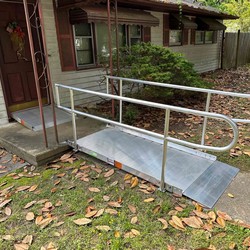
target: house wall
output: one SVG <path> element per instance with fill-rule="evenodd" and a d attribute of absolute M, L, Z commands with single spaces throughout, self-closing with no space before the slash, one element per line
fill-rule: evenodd
<path fill-rule="evenodd" d="M 59 50 L 58 46 L 56 29 L 54 13 L 52 0 L 42 0 L 42 6 L 44 21 L 44 25 L 47 47 L 49 58 L 49 63 L 52 81 L 52 83 L 60 83 L 76 87 L 84 87 L 85 89 L 89 89 L 99 91 L 104 91 L 106 88 L 104 81 L 101 83 L 104 72 L 103 68 L 86 70 L 72 71 L 63 72 L 61 69 Z M 91 96 L 87 94 L 79 94 L 75 93 L 75 104 L 86 104 L 101 100 L 100 98 Z M 62 103 L 69 104 L 69 96 L 68 91 L 60 91 Z"/>
<path fill-rule="evenodd" d="M 0 80 L 0 126 L 8 123 L 8 119 L 7 112 L 5 104 L 5 100 L 4 99 L 2 86 L 1 81 L 1 77 Z"/>
<path fill-rule="evenodd" d="M 196 45 L 190 44 L 191 32 L 189 29 L 189 45 L 179 46 L 172 46 L 168 48 L 175 52 L 183 53 L 186 58 L 192 63 L 194 64 L 194 68 L 200 73 L 209 71 L 214 70 L 220 68 L 220 54 L 222 42 L 222 32 L 219 33 L 217 43 L 212 44 L 208 44 Z M 160 27 L 151 27 L 151 43 L 158 45 L 163 46 L 163 14 L 156 12 L 150 12 L 160 20 Z"/>

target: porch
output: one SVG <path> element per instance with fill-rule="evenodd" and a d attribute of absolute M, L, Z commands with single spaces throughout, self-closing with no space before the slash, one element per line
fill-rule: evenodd
<path fill-rule="evenodd" d="M 66 142 L 66 140 L 72 139 L 72 123 L 70 122 L 65 123 L 58 126 L 58 130 L 59 144 L 56 144 L 55 140 L 54 129 L 53 127 L 47 128 L 48 148 L 46 148 L 42 142 L 43 140 L 43 131 L 33 131 L 25 127 L 18 123 L 14 123 L 14 122 L 0 128 L 0 146 L 24 159 L 26 161 L 36 166 L 42 165 L 62 154 L 62 153 L 70 148 Z M 76 120 L 77 128 L 77 134 L 82 137 L 98 131 L 104 127 L 103 123 L 87 118 L 80 118 Z"/>

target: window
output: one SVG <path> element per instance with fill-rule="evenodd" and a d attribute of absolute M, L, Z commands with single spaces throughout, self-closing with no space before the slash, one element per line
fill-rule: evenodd
<path fill-rule="evenodd" d="M 212 31 L 206 31 L 205 34 L 205 43 L 213 43 L 213 36 L 214 32 Z"/>
<path fill-rule="evenodd" d="M 181 45 L 182 43 L 182 30 L 170 30 L 169 41 L 169 45 L 172 46 L 177 45 Z"/>
<path fill-rule="evenodd" d="M 97 23 L 93 24 L 85 23 L 81 23 L 73 25 L 74 37 L 76 56 L 77 67 L 79 68 L 94 65 L 102 60 L 102 57 L 109 57 L 108 32 L 108 27 L 106 23 Z M 131 46 L 138 43 L 142 41 L 142 26 L 138 25 L 127 26 L 119 24 L 118 29 L 119 46 L 124 47 L 127 43 Z M 115 25 L 112 25 L 111 28 L 112 46 L 113 50 L 116 50 L 116 30 Z"/>
<path fill-rule="evenodd" d="M 196 31 L 195 34 L 195 44 L 212 44 L 214 41 L 214 32 L 216 31 Z"/>
<path fill-rule="evenodd" d="M 82 66 L 94 64 L 93 41 L 93 32 L 92 25 L 87 23 L 81 23 L 83 24 L 78 24 L 74 25 L 75 44 L 76 56 L 77 66 Z"/>
<path fill-rule="evenodd" d="M 95 25 L 96 31 L 96 37 L 97 53 L 97 57 L 104 56 L 104 57 L 109 56 L 108 33 L 108 28 L 107 24 L 103 23 L 99 23 Z M 125 25 L 119 25 L 118 28 L 119 46 L 121 47 L 126 45 L 126 36 Z M 116 32 L 115 25 L 112 25 L 111 29 L 112 47 L 114 51 L 116 48 Z"/>
<path fill-rule="evenodd" d="M 129 41 L 129 45 L 131 46 L 137 44 L 141 42 L 142 33 L 141 32 L 141 26 L 137 25 L 131 25 L 133 26 L 129 26 L 129 36 L 130 34 Z"/>
<path fill-rule="evenodd" d="M 195 34 L 195 44 L 203 44 L 204 42 L 204 37 L 205 31 L 196 31 Z"/>

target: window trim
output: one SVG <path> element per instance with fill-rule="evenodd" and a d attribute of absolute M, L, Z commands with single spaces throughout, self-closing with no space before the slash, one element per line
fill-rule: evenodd
<path fill-rule="evenodd" d="M 96 55 L 95 36 L 95 29 L 93 27 L 93 23 L 90 23 L 91 32 L 91 36 L 76 36 L 75 31 L 75 25 L 72 25 L 73 31 L 73 40 L 74 44 L 75 56 L 76 68 L 79 69 L 83 69 L 97 66 Z M 92 48 L 93 63 L 86 64 L 82 65 L 78 64 L 77 55 L 77 51 L 75 43 L 75 39 L 78 37 L 91 38 Z"/>

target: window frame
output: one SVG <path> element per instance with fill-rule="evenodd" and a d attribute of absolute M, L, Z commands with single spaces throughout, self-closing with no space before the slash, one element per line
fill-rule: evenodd
<path fill-rule="evenodd" d="M 82 36 L 85 38 L 91 38 L 92 42 L 92 49 L 93 63 L 89 64 L 81 65 L 78 63 L 77 56 L 77 51 L 75 43 L 75 39 L 78 37 L 83 37 L 81 36 L 76 36 L 75 31 L 75 25 L 71 25 L 72 29 L 73 43 L 75 55 L 75 60 L 76 70 L 80 70 L 98 68 L 103 67 L 99 64 L 98 60 L 97 43 L 96 24 L 97 23 L 90 23 L 91 31 L 91 36 Z M 135 25 L 140 27 L 140 37 L 131 37 L 130 31 L 130 27 L 133 25 L 124 24 L 125 26 L 125 46 L 127 46 L 131 47 L 131 38 L 140 38 L 140 42 L 143 42 L 143 26 L 139 25 Z"/>
<path fill-rule="evenodd" d="M 195 45 L 202 45 L 207 44 L 205 45 L 209 44 L 213 44 L 218 42 L 216 41 L 215 43 L 214 39 L 215 33 L 216 32 L 218 31 L 210 30 L 195 30 Z M 196 37 L 196 32 L 203 32 L 203 37 L 202 42 L 197 42 Z M 206 41 L 206 33 L 208 32 L 212 32 L 212 37 L 211 41 Z"/>
<path fill-rule="evenodd" d="M 183 30 L 181 29 L 170 29 L 169 32 L 169 47 L 178 46 L 183 46 Z M 175 43 L 171 43 L 170 39 L 171 35 L 171 31 L 176 31 L 180 32 L 181 36 L 180 38 L 180 42 Z"/>
<path fill-rule="evenodd" d="M 76 36 L 75 29 L 75 25 L 72 25 L 73 33 L 73 38 L 75 54 L 75 60 L 77 69 L 83 69 L 97 66 L 96 53 L 96 45 L 95 38 L 96 40 L 94 25 L 93 23 L 90 23 L 90 26 L 91 36 Z M 78 51 L 75 44 L 75 41 L 77 37 L 82 37 L 86 38 L 91 39 L 92 49 L 92 51 L 93 63 L 86 64 L 82 65 L 78 63 L 77 56 L 77 51 Z"/>

